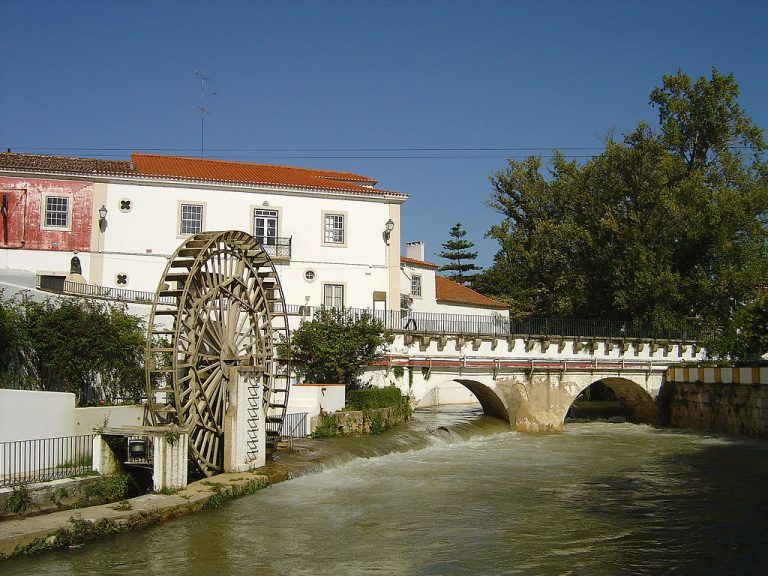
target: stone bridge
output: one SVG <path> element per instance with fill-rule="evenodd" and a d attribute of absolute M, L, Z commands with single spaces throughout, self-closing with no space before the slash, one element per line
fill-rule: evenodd
<path fill-rule="evenodd" d="M 418 406 L 422 406 L 479 401 L 486 414 L 508 421 L 513 429 L 521 431 L 561 431 L 569 409 L 579 394 L 598 380 L 613 390 L 632 422 L 659 423 L 658 398 L 670 366 L 702 360 L 705 352 L 692 341 L 561 337 L 516 335 L 502 338 L 397 333 L 389 347 L 389 355 L 367 374 L 372 383 L 380 386 L 394 384 L 413 397 Z"/>

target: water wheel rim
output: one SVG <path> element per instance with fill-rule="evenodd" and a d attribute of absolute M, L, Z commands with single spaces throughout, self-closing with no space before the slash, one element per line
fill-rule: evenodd
<path fill-rule="evenodd" d="M 242 231 L 200 233 L 187 239 L 170 258 L 159 284 L 150 318 L 150 340 L 152 338 L 162 294 L 175 294 L 176 310 L 162 310 L 161 314 L 173 317 L 172 341 L 159 348 L 148 342 L 148 367 L 152 364 L 151 354 L 165 354 L 166 396 L 172 395 L 173 410 L 168 409 L 167 401 L 162 410 L 166 419 L 189 429 L 190 460 L 207 476 L 223 470 L 224 415 L 227 407 L 225 389 L 231 367 L 249 367 L 249 378 L 256 380 L 263 389 L 262 400 L 266 414 L 277 379 L 275 346 L 277 341 L 288 337 L 286 314 L 275 315 L 276 308 L 285 311 L 284 297 L 274 264 L 256 239 Z M 153 410 L 153 382 L 161 370 L 147 369 L 147 386 L 150 397 L 150 409 L 156 422 L 161 419 L 159 408 Z M 179 282 L 186 276 L 181 290 L 169 290 L 171 281 Z M 282 416 L 287 402 L 287 377 L 280 390 L 285 390 Z"/>

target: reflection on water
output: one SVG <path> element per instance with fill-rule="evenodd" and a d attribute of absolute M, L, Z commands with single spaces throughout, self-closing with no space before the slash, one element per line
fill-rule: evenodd
<path fill-rule="evenodd" d="M 768 559 L 768 532 L 763 524 L 767 512 L 768 446 L 761 443 L 624 424 L 571 424 L 560 434 L 521 434 L 508 431 L 502 422 L 480 416 L 474 407 L 419 411 L 416 420 L 406 428 L 373 438 L 329 440 L 326 449 L 339 453 L 332 466 L 231 503 L 218 510 L 192 515 L 156 528 L 69 550 L 2 564 L 3 574 L 201 574 L 265 575 L 454 574 L 759 574 Z M 349 450 L 355 457 L 340 457 Z"/>

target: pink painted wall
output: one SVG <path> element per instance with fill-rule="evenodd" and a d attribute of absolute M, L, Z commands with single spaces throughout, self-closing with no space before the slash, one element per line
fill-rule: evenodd
<path fill-rule="evenodd" d="M 7 207 L 7 216 L 0 215 L 0 248 L 21 248 L 39 250 L 70 251 L 89 251 L 91 232 L 93 221 L 93 184 L 89 182 L 16 178 L 0 178 L 0 206 L 4 200 Z M 69 229 L 55 230 L 43 229 L 44 221 L 45 195 L 68 196 L 71 204 Z"/>

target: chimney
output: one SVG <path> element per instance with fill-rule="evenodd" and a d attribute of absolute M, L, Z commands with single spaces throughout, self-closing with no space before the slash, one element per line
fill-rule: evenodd
<path fill-rule="evenodd" d="M 406 242 L 406 257 L 420 261 L 424 261 L 425 250 L 423 241 L 416 241 L 412 242 Z"/>

